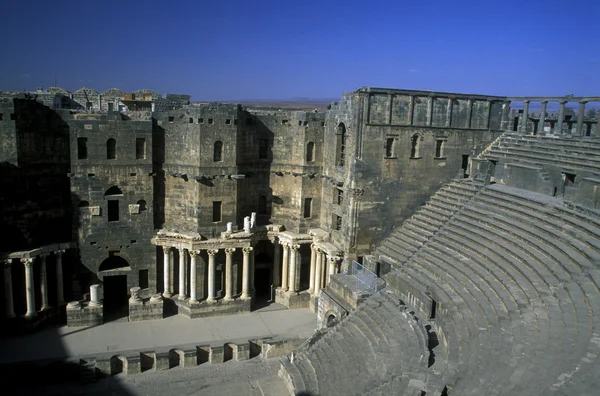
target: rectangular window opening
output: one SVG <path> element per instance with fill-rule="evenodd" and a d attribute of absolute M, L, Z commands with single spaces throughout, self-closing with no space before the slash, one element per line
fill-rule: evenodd
<path fill-rule="evenodd" d="M 334 215 L 334 223 L 333 225 L 335 230 L 341 230 L 342 228 L 342 217 L 338 215 Z"/>
<path fill-rule="evenodd" d="M 202 118 L 198 118 L 198 124 L 203 124 L 204 123 L 204 119 Z"/>
<path fill-rule="evenodd" d="M 171 123 L 173 123 L 174 119 L 174 118 L 173 116 L 169 116 L 168 118 L 168 122 Z"/>
<path fill-rule="evenodd" d="M 119 200 L 115 199 L 111 200 L 108 200 L 108 221 L 110 222 L 114 222 L 119 221 Z"/>
<path fill-rule="evenodd" d="M 114 104 L 113 102 L 109 102 L 108 105 L 108 111 L 113 111 L 114 109 Z"/>
<path fill-rule="evenodd" d="M 388 158 L 390 158 L 394 156 L 394 138 L 388 138 L 386 141 L 385 153 L 385 157 Z"/>
<path fill-rule="evenodd" d="M 140 270 L 139 271 L 139 287 L 142 289 L 147 289 L 148 287 L 148 269 L 142 269 Z"/>
<path fill-rule="evenodd" d="M 432 299 L 431 307 L 430 318 L 431 319 L 435 319 L 436 315 L 437 304 L 435 300 Z"/>
<path fill-rule="evenodd" d="M 444 141 L 442 140 L 436 140 L 435 157 L 438 158 L 442 158 L 443 156 L 443 145 Z"/>
<path fill-rule="evenodd" d="M 303 217 L 306 218 L 311 218 L 312 200 L 312 198 L 305 198 L 304 200 L 303 213 Z"/>
<path fill-rule="evenodd" d="M 136 159 L 145 159 L 146 157 L 146 145 L 145 138 L 136 138 Z"/>
<path fill-rule="evenodd" d="M 282 125 L 284 125 L 288 124 L 288 120 L 284 120 L 286 119 L 282 120 Z"/>
<path fill-rule="evenodd" d="M 220 222 L 222 217 L 222 201 L 213 201 L 212 216 L 212 221 L 215 222 Z"/>
<path fill-rule="evenodd" d="M 213 124 L 213 119 L 211 118 L 208 119 L 208 124 Z"/>
<path fill-rule="evenodd" d="M 189 119 L 189 123 L 193 123 L 193 119 L 191 116 Z"/>
<path fill-rule="evenodd" d="M 79 137 L 81 138 L 77 138 L 78 155 L 78 159 L 86 159 L 88 158 L 87 145 L 87 138 L 83 137 Z"/>
<path fill-rule="evenodd" d="M 225 124 L 229 125 L 230 123 L 231 125 L 231 119 L 226 119 L 225 122 Z"/>
<path fill-rule="evenodd" d="M 462 161 L 461 168 L 463 169 L 464 173 L 464 177 L 468 177 L 469 175 L 469 155 L 462 155 Z"/>
<path fill-rule="evenodd" d="M 344 198 L 344 194 L 343 190 L 336 188 L 335 189 L 335 201 L 337 205 L 342 205 L 343 203 Z"/>

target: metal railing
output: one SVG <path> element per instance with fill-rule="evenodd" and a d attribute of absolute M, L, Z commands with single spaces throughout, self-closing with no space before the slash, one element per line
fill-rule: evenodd
<path fill-rule="evenodd" d="M 362 265 L 356 261 L 353 260 L 350 275 L 353 276 L 356 282 L 356 290 L 376 292 L 380 289 L 377 275 L 373 272 L 367 269 Z"/>

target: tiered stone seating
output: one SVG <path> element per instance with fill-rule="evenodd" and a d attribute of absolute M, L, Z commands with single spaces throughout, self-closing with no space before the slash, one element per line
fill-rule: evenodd
<path fill-rule="evenodd" d="M 478 181 L 466 180 L 456 180 L 443 187 L 413 216 L 404 222 L 402 226 L 393 231 L 391 235 L 383 241 L 381 245 L 376 249 L 376 254 L 382 259 L 388 261 L 395 266 L 399 266 L 408 259 L 427 242 L 430 237 L 457 211 L 461 209 L 464 204 L 469 201 L 482 186 Z"/>
<path fill-rule="evenodd" d="M 574 169 L 584 169 L 591 172 L 600 172 L 600 142 L 587 139 L 586 140 L 555 137 L 531 136 L 515 133 L 505 132 L 498 140 L 482 153 L 481 157 L 494 160 L 508 159 L 512 162 L 519 162 L 540 165 L 549 165 Z"/>
<path fill-rule="evenodd" d="M 392 275 L 426 287 L 435 301 L 445 309 L 433 320 L 443 329 L 447 339 L 446 361 L 441 365 L 438 359 L 432 369 L 453 370 L 456 380 L 448 384 L 449 394 L 465 395 L 488 394 L 581 394 L 595 389 L 581 384 L 598 382 L 590 371 L 599 370 L 600 334 L 598 328 L 600 304 L 600 217 L 587 216 L 567 208 L 561 200 L 500 185 L 493 185 L 482 189 L 458 211 L 416 252 Z"/>
<path fill-rule="evenodd" d="M 405 308 L 400 302 L 398 297 L 383 291 L 372 296 L 338 324 L 305 350 L 301 350 L 292 361 L 286 359 L 282 360 L 282 368 L 290 378 L 296 393 L 304 391 L 312 395 L 352 395 L 366 393 L 386 383 L 391 386 L 395 377 L 404 377 L 405 381 L 397 382 L 402 385 L 395 394 L 402 394 L 405 382 L 411 379 L 410 373 L 426 369 L 429 356 L 426 331 Z"/>

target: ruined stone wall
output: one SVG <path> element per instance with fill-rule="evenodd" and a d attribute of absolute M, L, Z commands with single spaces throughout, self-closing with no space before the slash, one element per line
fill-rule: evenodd
<path fill-rule="evenodd" d="M 165 213 L 165 227 L 179 232 L 198 233 L 211 236 L 223 231 L 227 222 L 237 223 L 237 198 L 238 181 L 230 176 L 238 174 L 237 163 L 239 152 L 237 148 L 241 126 L 238 120 L 244 116 L 236 105 L 192 105 L 168 112 L 158 112 L 154 113 L 159 128 L 164 130 L 165 149 L 164 153 Z M 215 201 L 221 202 L 221 214 L 220 221 L 213 221 L 213 205 Z M 215 146 L 216 142 L 221 142 L 220 154 L 215 159 Z"/>
<path fill-rule="evenodd" d="M 67 176 L 69 169 L 69 128 L 54 111 L 36 101 L 22 98 L 15 98 L 0 104 L 0 137 L 1 141 L 0 160 L 0 181 L 2 185 L 0 196 L 0 226 L 3 236 L 0 242 L 0 250 L 8 252 L 38 247 L 45 244 L 68 241 L 70 237 L 70 229 L 69 180 Z"/>
<path fill-rule="evenodd" d="M 118 266 L 113 256 L 125 259 L 131 268 L 119 270 L 119 274 L 126 274 L 128 287 L 139 286 L 139 270 L 148 270 L 148 288 L 156 291 L 155 248 L 150 242 L 154 230 L 153 212 L 162 208 L 154 208 L 152 139 L 153 133 L 152 120 L 134 121 L 125 119 L 118 112 L 107 115 L 79 114 L 63 114 L 71 130 L 71 182 L 72 204 L 76 211 L 74 229 L 79 246 L 82 264 L 93 273 L 102 276 L 99 272 Z M 118 201 L 118 219 L 114 218 L 114 206 L 111 210 L 111 201 Z M 115 139 L 114 159 L 110 151 L 108 139 Z M 85 138 L 87 155 L 83 156 L 81 142 Z M 144 144 L 141 148 L 140 139 Z"/>
<path fill-rule="evenodd" d="M 340 133 L 340 123 L 344 124 L 346 133 L 345 162 L 343 169 L 330 162 L 325 164 L 328 173 L 343 179 L 343 205 L 336 205 L 335 188 L 339 188 L 339 181 L 334 180 L 333 193 L 323 189 L 324 201 L 328 200 L 327 194 L 332 194 L 330 209 L 332 233 L 332 239 L 352 255 L 361 256 L 369 251 L 429 198 L 431 194 L 451 178 L 458 176 L 466 161 L 480 152 L 499 135 L 503 98 L 472 95 L 448 94 L 417 91 L 386 90 L 366 88 L 344 96 L 343 100 L 332 108 L 329 115 L 328 136 L 330 151 L 339 152 L 339 141 L 334 136 Z M 333 223 L 337 215 L 342 217 L 342 228 L 337 232 Z M 329 155 L 329 161 L 335 160 L 336 155 Z"/>

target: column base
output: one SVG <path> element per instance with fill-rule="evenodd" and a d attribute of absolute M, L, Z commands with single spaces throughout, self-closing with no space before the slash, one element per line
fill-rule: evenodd
<path fill-rule="evenodd" d="M 227 296 L 223 298 L 223 301 L 230 302 L 230 301 L 234 301 L 234 298 L 233 297 L 229 297 Z"/>
<path fill-rule="evenodd" d="M 190 304 L 199 304 L 199 301 L 198 300 L 194 298 L 190 298 L 189 303 Z"/>
<path fill-rule="evenodd" d="M 178 297 L 178 299 L 182 301 L 187 299 L 187 296 L 185 295 L 179 294 Z"/>
<path fill-rule="evenodd" d="M 40 310 L 43 311 L 51 309 L 51 306 L 47 305 L 43 305 Z"/>
<path fill-rule="evenodd" d="M 168 298 L 170 298 L 173 294 L 169 292 L 163 292 L 163 297 Z"/>
<path fill-rule="evenodd" d="M 213 304 L 217 302 L 216 298 L 212 297 L 210 297 L 206 299 L 206 302 L 209 304 Z"/>
<path fill-rule="evenodd" d="M 249 295 L 242 295 L 241 298 L 243 300 L 250 300 L 252 297 Z"/>
<path fill-rule="evenodd" d="M 4 318 L 8 319 L 13 318 L 16 316 L 14 313 L 7 313 L 9 314 L 5 314 L 4 317 Z"/>

